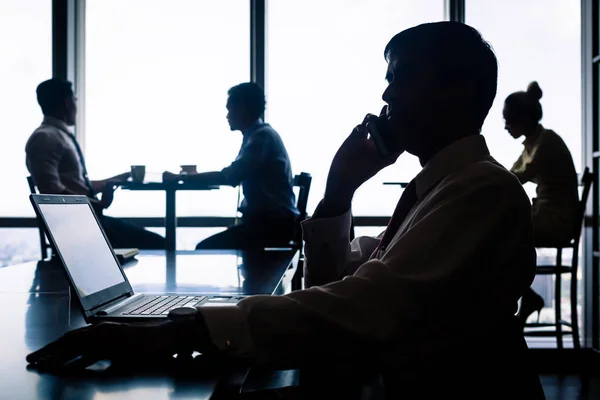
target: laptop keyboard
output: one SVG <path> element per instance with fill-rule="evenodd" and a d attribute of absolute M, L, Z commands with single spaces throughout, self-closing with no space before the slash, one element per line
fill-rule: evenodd
<path fill-rule="evenodd" d="M 122 313 L 122 315 L 167 315 L 170 310 L 181 307 L 194 307 L 201 302 L 206 299 L 206 296 L 170 296 L 164 295 L 160 296 L 150 297 L 139 304 L 137 304 L 132 308 Z"/>

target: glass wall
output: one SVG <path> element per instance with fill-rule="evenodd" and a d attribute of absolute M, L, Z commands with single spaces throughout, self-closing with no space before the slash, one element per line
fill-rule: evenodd
<path fill-rule="evenodd" d="M 553 130 L 563 138 L 571 152 L 578 172 L 583 172 L 582 141 L 581 56 L 581 21 L 579 0 L 506 0 L 502 1 L 488 0 L 466 1 L 466 23 L 478 29 L 494 48 L 499 62 L 498 94 L 483 128 L 483 133 L 493 156 L 509 169 L 523 150 L 522 139 L 513 139 L 504 128 L 502 112 L 504 100 L 512 92 L 526 90 L 530 81 L 537 81 L 543 92 L 541 102 L 543 109 L 542 126 Z M 554 316 L 554 283 L 550 276 L 537 276 L 533 284 L 534 289 L 544 298 L 546 305 L 542 312 L 540 321 L 551 322 Z M 565 278 L 563 285 L 562 313 L 565 319 L 570 320 L 569 295 L 569 285 Z M 538 262 L 554 262 L 555 251 L 538 248 Z M 531 343 L 552 346 L 556 343 L 555 339 L 537 339 Z M 530 182 L 524 186 L 530 197 L 535 197 L 535 185 Z M 579 284 L 579 297 L 583 298 L 583 285 Z M 567 254 L 563 261 L 568 265 L 571 255 Z"/>
<path fill-rule="evenodd" d="M 230 131 L 226 119 L 227 90 L 232 86 L 250 79 L 249 27 L 250 19 L 248 0 L 233 0 L 213 2 L 192 0 L 88 0 L 86 4 L 85 148 L 88 170 L 92 178 L 103 178 L 126 172 L 132 164 L 145 164 L 149 172 L 158 174 L 167 169 L 177 173 L 180 164 L 196 164 L 199 170 L 222 169 L 234 159 L 241 143 L 241 133 Z M 236 213 L 237 190 L 232 188 L 205 193 L 185 193 L 178 195 L 178 215 L 211 215 L 230 216 Z M 165 216 L 164 194 L 159 192 L 130 193 L 119 190 L 108 213 L 114 216 Z"/>
<path fill-rule="evenodd" d="M 25 162 L 25 144 L 32 132 L 41 124 L 43 116 L 36 100 L 36 88 L 39 83 L 52 77 L 52 0 L 0 1 L 0 52 L 2 59 L 0 66 L 0 108 L 2 111 L 2 144 L 0 148 L 0 174 L 3 190 L 3 198 L 0 204 L 0 217 L 32 217 L 34 213 L 28 199 L 29 189 L 26 180 L 28 174 Z M 40 254 L 37 229 L 12 229 L 0 229 L 0 266 L 39 258 Z"/>
<path fill-rule="evenodd" d="M 29 189 L 26 180 L 28 174 L 25 162 L 25 144 L 32 132 L 40 125 L 43 117 L 36 98 L 36 88 L 38 84 L 52 76 L 52 21 L 51 0 L 0 1 L 0 52 L 2 59 L 0 66 L 0 108 L 2 111 L 2 146 L 0 146 L 0 166 L 2 185 L 5 189 L 10 188 L 10 196 L 4 195 L 0 207 L 0 216 L 34 216 L 33 210 L 28 200 Z"/>
<path fill-rule="evenodd" d="M 270 1 L 267 10 L 267 119 L 281 135 L 288 149 L 295 174 L 303 171 L 311 173 L 313 177 L 308 209 L 312 211 L 322 196 L 331 159 L 342 142 L 356 125 L 361 123 L 366 113 L 378 113 L 384 104 L 380 98 L 386 86 L 385 75 L 387 65 L 383 53 L 386 43 L 397 33 L 416 24 L 444 20 L 444 0 L 381 0 L 371 1 L 345 0 L 306 0 L 301 2 L 283 1 Z M 410 155 L 403 155 L 395 165 L 383 171 L 358 191 L 353 204 L 354 215 L 391 215 L 402 190 L 396 186 L 383 186 L 384 181 L 409 181 L 420 169 L 418 161 Z"/>
<path fill-rule="evenodd" d="M 502 109 L 505 98 L 512 92 L 525 90 L 531 81 L 537 81 L 543 92 L 541 102 L 544 114 L 541 123 L 547 128 L 553 130 L 563 138 L 572 153 L 577 171 L 582 172 L 581 87 L 581 32 L 579 0 L 506 0 L 502 1 L 488 0 L 466 1 L 466 23 L 478 29 L 493 47 L 499 62 L 498 92 L 493 106 L 483 127 L 483 131 L 493 156 L 506 167 L 511 167 L 522 151 L 522 139 L 513 139 L 504 128 Z M 533 193 L 531 186 L 528 193 Z"/>
<path fill-rule="evenodd" d="M 126 171 L 133 164 L 145 164 L 151 173 L 159 174 L 166 169 L 177 171 L 180 164 L 197 164 L 199 170 L 221 169 L 236 156 L 242 135 L 230 131 L 225 119 L 227 90 L 233 85 L 250 79 L 250 9 L 248 0 L 231 0 L 215 2 L 192 0 L 87 0 L 86 4 L 85 57 L 85 87 L 79 102 L 85 114 L 85 150 L 91 178 L 103 178 Z M 367 112 L 378 112 L 383 104 L 381 96 L 386 84 L 383 48 L 394 34 L 419 23 L 443 20 L 445 0 L 337 0 L 300 2 L 267 0 L 266 118 L 281 135 L 289 151 L 294 173 L 305 171 L 314 175 L 308 211 L 312 213 L 323 192 L 329 164 L 338 146 Z M 580 5 L 578 0 L 471 0 L 466 2 L 466 22 L 476 27 L 493 46 L 500 60 L 499 93 L 483 130 L 495 158 L 509 167 L 521 151 L 521 143 L 505 133 L 501 110 L 504 97 L 516 90 L 524 90 L 529 82 L 536 79 L 543 89 L 544 125 L 560 134 L 571 148 L 577 167 L 581 171 Z M 0 47 L 4 56 L 0 105 L 11 112 L 4 118 L 8 137 L 0 151 L 4 182 L 16 193 L 2 205 L 2 216 L 33 216 L 26 198 L 24 142 L 43 117 L 35 100 L 35 85 L 51 76 L 51 0 L 22 0 L 0 4 L 0 30 L 3 34 Z M 358 191 L 353 207 L 354 215 L 390 215 L 401 192 L 400 187 L 383 185 L 386 181 L 408 181 L 421 169 L 415 157 L 405 155 Z M 178 216 L 234 216 L 238 197 L 237 189 L 229 188 L 216 191 L 178 194 Z M 164 216 L 165 205 L 163 192 L 118 192 L 108 213 L 115 216 Z"/>

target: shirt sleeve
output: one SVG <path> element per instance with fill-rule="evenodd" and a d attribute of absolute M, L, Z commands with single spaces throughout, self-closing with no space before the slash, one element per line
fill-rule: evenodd
<path fill-rule="evenodd" d="M 64 153 L 64 148 L 61 143 L 50 135 L 42 132 L 34 135 L 30 140 L 27 146 L 26 151 L 27 162 L 29 171 L 38 189 L 41 193 L 56 194 L 61 194 L 67 191 L 66 187 L 62 184 L 59 172 L 59 166 Z"/>
<path fill-rule="evenodd" d="M 226 180 L 232 185 L 236 186 L 246 179 L 258 173 L 263 165 L 268 152 L 270 139 L 267 132 L 256 131 L 248 140 L 247 143 L 243 144 L 235 161 L 221 171 Z"/>
<path fill-rule="evenodd" d="M 414 342 L 406 338 L 414 337 L 425 324 L 435 322 L 434 332 L 439 332 L 446 320 L 449 327 L 468 326 L 475 310 L 487 316 L 484 323 L 499 316 L 486 308 L 494 304 L 509 303 L 513 307 L 522 293 L 532 282 L 535 272 L 535 252 L 532 245 L 529 203 L 514 201 L 515 192 L 498 185 L 477 186 L 475 181 L 460 190 L 440 198 L 420 220 L 391 244 L 382 259 L 372 259 L 361 265 L 354 274 L 336 282 L 279 296 L 253 296 L 232 307 L 202 309 L 213 342 L 220 349 L 233 355 L 249 357 L 261 361 L 294 360 L 297 365 L 310 358 L 334 357 L 338 359 L 363 349 L 362 343 L 375 345 L 405 338 L 404 349 L 409 352 L 414 345 L 427 343 L 426 337 Z M 501 268 L 489 268 L 490 260 L 507 259 L 510 253 L 515 256 Z M 447 327 L 449 333 L 443 340 L 450 340 L 452 329 Z M 461 312 L 468 303 L 470 313 Z M 498 237 L 506 238 L 499 244 Z"/>
<path fill-rule="evenodd" d="M 312 217 L 302 223 L 305 256 L 304 271 L 305 284 L 307 287 L 329 283 L 334 281 L 345 275 L 353 274 L 360 265 L 369 259 L 379 243 L 379 239 L 371 237 L 357 237 L 350 243 L 351 210 L 339 216 L 327 218 Z M 318 216 L 318 206 L 313 215 Z"/>

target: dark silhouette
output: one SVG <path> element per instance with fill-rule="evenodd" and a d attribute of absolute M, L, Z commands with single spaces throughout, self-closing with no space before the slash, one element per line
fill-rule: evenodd
<path fill-rule="evenodd" d="M 32 133 L 26 145 L 26 165 L 40 194 L 85 195 L 89 197 L 112 246 L 118 248 L 165 249 L 165 238 L 136 225 L 103 215 L 103 211 L 112 204 L 114 192 L 114 184 L 129 178 L 129 172 L 103 180 L 93 181 L 89 179 L 82 151 L 70 128 L 76 124 L 76 98 L 72 89 L 72 83 L 55 78 L 39 83 L 37 90 L 37 99 L 44 115 L 43 123 Z"/>
<path fill-rule="evenodd" d="M 385 48 L 388 86 L 382 97 L 387 104 L 382 113 L 389 147 L 397 152 L 383 158 L 369 132 L 371 114 L 351 132 L 332 160 L 324 197 L 311 218 L 302 223 L 305 243 L 305 289 L 280 296 L 252 296 L 229 308 L 200 308 L 192 321 L 175 325 L 169 322 L 148 327 L 131 327 L 124 325 L 103 325 L 74 332 L 28 356 L 28 360 L 42 367 L 94 349 L 95 357 L 138 356 L 143 349 L 124 343 L 160 342 L 163 353 L 175 351 L 161 345 L 181 341 L 204 353 L 222 354 L 276 366 L 301 368 L 300 383 L 305 398 L 356 398 L 366 384 L 379 387 L 368 391 L 390 399 L 427 399 L 450 398 L 473 399 L 544 399 L 541 383 L 529 364 L 526 342 L 515 315 L 518 300 L 531 283 L 535 273 L 535 252 L 529 200 L 517 178 L 491 157 L 480 131 L 496 94 L 497 64 L 493 51 L 474 28 L 455 22 L 441 22 L 415 26 L 394 36 Z M 362 237 L 349 241 L 352 197 L 361 185 L 399 157 L 405 151 L 418 157 L 424 168 L 407 186 L 384 234 L 376 238 Z"/>
<path fill-rule="evenodd" d="M 568 245 L 572 239 L 577 222 L 577 212 L 579 201 L 577 176 L 571 153 L 561 137 L 553 131 L 545 128 L 540 123 L 543 114 L 540 102 L 542 91 L 537 82 L 531 82 L 526 90 L 513 93 L 506 98 L 503 111 L 505 122 L 505 128 L 513 138 L 517 139 L 524 135 L 523 151 L 510 170 L 518 177 L 521 183 L 533 182 L 537 185 L 536 196 L 532 202 L 532 215 L 535 245 L 539 247 L 554 247 Z M 538 315 L 544 306 L 544 299 L 531 288 L 523 296 L 518 314 L 520 322 L 524 325 L 530 315 L 537 310 Z"/>
<path fill-rule="evenodd" d="M 165 179 L 181 179 L 191 182 L 219 185 L 242 186 L 244 198 L 239 208 L 242 215 L 240 223 L 204 240 L 197 245 L 196 249 L 249 249 L 269 247 L 287 247 L 300 236 L 299 213 L 295 204 L 292 170 L 288 154 L 279 135 L 270 125 L 263 122 L 261 117 L 264 113 L 266 101 L 263 89 L 255 83 L 243 83 L 229 89 L 226 107 L 228 111 L 227 118 L 231 131 L 240 131 L 243 136 L 243 141 L 237 158 L 231 165 L 220 171 L 198 173 L 190 172 L 176 175 L 165 172 Z"/>

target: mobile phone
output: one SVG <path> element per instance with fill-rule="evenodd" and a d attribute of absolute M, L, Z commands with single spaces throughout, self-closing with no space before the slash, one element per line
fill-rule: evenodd
<path fill-rule="evenodd" d="M 385 158 L 397 153 L 400 151 L 391 139 L 391 128 L 388 122 L 387 116 L 383 115 L 372 118 L 368 123 L 367 128 L 381 156 Z"/>

